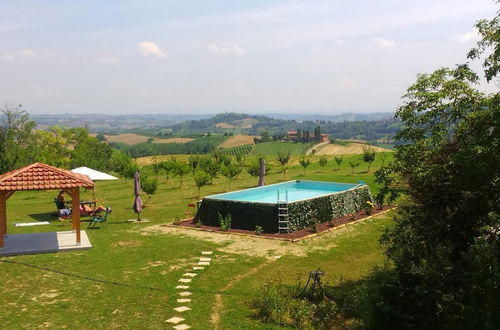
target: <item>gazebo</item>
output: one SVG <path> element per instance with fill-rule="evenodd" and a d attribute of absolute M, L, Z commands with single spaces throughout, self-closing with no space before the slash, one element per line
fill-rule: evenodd
<path fill-rule="evenodd" d="M 80 194 L 80 187 L 87 188 L 93 188 L 95 184 L 88 176 L 76 173 L 41 163 L 35 163 L 28 166 L 5 173 L 0 176 L 0 249 L 4 248 L 4 237 L 7 233 L 7 220 L 6 203 L 9 197 L 13 195 L 16 191 L 39 190 L 64 190 L 72 199 L 72 210 L 79 210 Z M 80 212 L 72 212 L 72 225 L 76 235 L 76 244 L 79 245 L 81 241 L 80 228 Z"/>

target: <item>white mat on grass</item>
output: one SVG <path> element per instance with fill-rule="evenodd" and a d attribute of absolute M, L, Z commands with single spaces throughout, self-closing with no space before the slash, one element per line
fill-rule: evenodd
<path fill-rule="evenodd" d="M 34 226 L 43 225 L 47 225 L 50 223 L 46 221 L 42 221 L 44 222 L 39 222 L 23 223 L 15 223 L 15 227 Z"/>

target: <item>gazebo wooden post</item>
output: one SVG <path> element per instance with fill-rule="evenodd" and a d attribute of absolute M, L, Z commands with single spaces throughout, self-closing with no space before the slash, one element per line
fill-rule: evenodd
<path fill-rule="evenodd" d="M 0 248 L 3 248 L 4 244 L 4 237 L 7 233 L 7 225 L 6 202 L 9 197 L 15 192 L 13 191 L 0 191 Z"/>
<path fill-rule="evenodd" d="M 80 225 L 80 194 L 79 187 L 76 187 L 71 189 L 72 205 L 72 224 L 73 228 L 76 232 L 76 244 L 80 244 L 81 240 Z"/>

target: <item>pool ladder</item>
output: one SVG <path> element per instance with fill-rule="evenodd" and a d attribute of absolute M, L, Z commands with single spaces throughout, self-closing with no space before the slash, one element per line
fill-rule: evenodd
<path fill-rule="evenodd" d="M 279 189 L 277 193 L 278 215 L 278 234 L 286 232 L 287 234 L 290 230 L 289 225 L 288 201 L 288 192 L 286 189 L 285 194 L 285 200 L 280 200 L 280 196 Z"/>

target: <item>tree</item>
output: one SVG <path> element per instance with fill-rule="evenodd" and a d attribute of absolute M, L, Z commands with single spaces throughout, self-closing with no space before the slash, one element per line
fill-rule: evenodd
<path fill-rule="evenodd" d="M 100 133 L 96 135 L 96 139 L 97 139 L 102 142 L 107 141 L 106 137 L 101 133 Z"/>
<path fill-rule="evenodd" d="M 301 166 L 302 166 L 304 171 L 304 176 L 306 173 L 306 169 L 310 164 L 311 163 L 310 159 L 304 156 L 300 158 L 299 162 Z"/>
<path fill-rule="evenodd" d="M 368 163 L 368 173 L 370 172 L 371 164 L 375 159 L 376 153 L 376 149 L 369 145 L 367 146 L 363 146 L 363 151 L 362 158 L 364 162 Z"/>
<path fill-rule="evenodd" d="M 216 178 L 217 177 L 221 167 L 219 163 L 217 162 L 215 158 L 207 156 L 204 156 L 200 158 L 199 162 L 198 167 L 208 173 L 212 178 Z"/>
<path fill-rule="evenodd" d="M 243 170 L 244 165 L 245 166 L 247 156 L 243 153 L 237 153 L 236 156 L 236 163 L 240 170 L 240 174 Z"/>
<path fill-rule="evenodd" d="M 166 180 L 168 183 L 170 176 L 170 174 L 174 172 L 174 170 L 177 165 L 176 159 L 172 157 L 170 160 L 160 162 L 160 166 L 165 173 L 166 175 Z"/>
<path fill-rule="evenodd" d="M 231 163 L 224 165 L 221 167 L 221 171 L 222 175 L 226 177 L 229 188 L 230 189 L 231 189 L 230 184 L 231 180 L 241 173 L 241 168 L 235 164 Z"/>
<path fill-rule="evenodd" d="M 194 176 L 193 177 L 198 190 L 197 198 L 200 198 L 200 188 L 204 186 L 210 184 L 212 179 L 209 174 L 202 170 L 197 170 L 194 174 Z"/>
<path fill-rule="evenodd" d="M 319 160 L 319 164 L 323 170 L 327 165 L 328 161 L 328 160 L 326 156 L 322 156 Z"/>
<path fill-rule="evenodd" d="M 154 195 L 157 189 L 158 185 L 158 181 L 156 177 L 151 176 L 147 175 L 143 175 L 141 179 L 141 188 L 148 196 L 148 202 L 151 198 L 153 194 Z"/>
<path fill-rule="evenodd" d="M 198 167 L 200 160 L 200 156 L 196 154 L 197 155 L 190 155 L 188 159 L 189 164 L 191 168 L 193 174 L 194 174 Z"/>
<path fill-rule="evenodd" d="M 76 143 L 74 149 L 71 153 L 70 167 L 74 168 L 75 167 L 86 166 L 98 170 L 103 171 L 107 170 L 109 165 L 109 161 L 112 155 L 112 148 L 108 144 L 101 142 L 95 138 L 88 136 L 88 132 L 86 137 L 81 141 Z"/>
<path fill-rule="evenodd" d="M 497 312 L 500 308 L 500 222 L 500 179 L 499 175 L 500 153 L 500 93 L 486 95 L 475 88 L 480 78 L 466 65 L 459 65 L 454 68 L 441 68 L 430 74 L 420 74 L 414 84 L 410 86 L 396 115 L 405 125 L 395 138 L 404 143 L 396 149 L 393 161 L 376 172 L 377 182 L 384 184 L 386 193 L 395 182 L 402 181 L 407 187 L 406 196 L 394 216 L 395 225 L 382 237 L 386 253 L 395 267 L 392 274 L 382 282 L 372 322 L 390 328 L 422 328 L 431 325 L 435 328 L 498 328 Z M 486 58 L 484 63 L 486 79 L 491 80 L 497 77 L 499 70 L 500 28 L 498 15 L 493 21 L 479 21 L 477 26 L 482 39 L 468 57 L 475 60 L 489 48 L 494 52 Z"/>
<path fill-rule="evenodd" d="M 290 155 L 290 151 L 286 151 L 288 152 L 278 152 L 278 154 L 277 159 L 281 166 L 283 177 L 285 179 L 287 174 L 288 166 L 291 156 Z"/>
<path fill-rule="evenodd" d="M 183 186 L 183 177 L 188 174 L 190 173 L 191 169 L 190 165 L 187 162 L 183 161 L 177 161 L 174 168 L 173 169 L 174 174 L 180 177 L 180 183 L 179 188 L 182 188 Z"/>
<path fill-rule="evenodd" d="M 34 122 L 30 120 L 29 115 L 26 111 L 22 110 L 22 105 L 15 106 L 6 104 L 0 112 L 0 174 L 28 164 L 31 160 L 33 141 L 33 130 L 35 126 Z"/>
<path fill-rule="evenodd" d="M 343 160 L 343 156 L 337 157 L 336 155 L 334 158 L 336 163 L 338 167 L 338 170 L 340 170 L 340 166 Z"/>
<path fill-rule="evenodd" d="M 356 162 L 350 161 L 348 162 L 352 170 L 352 175 L 354 175 L 354 172 L 355 168 L 359 166 L 360 165 L 359 162 Z"/>

